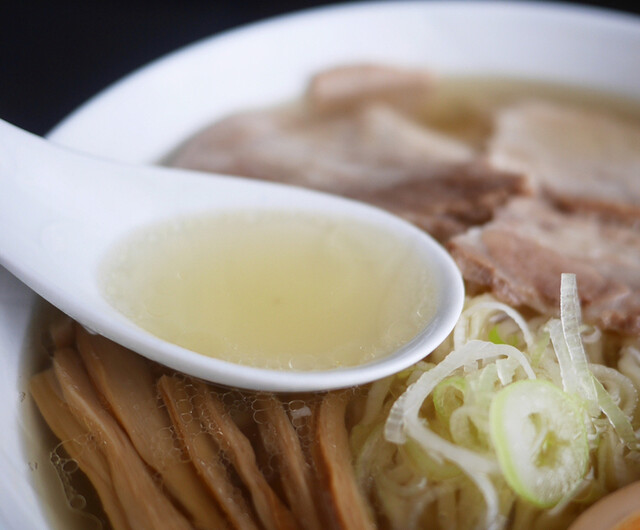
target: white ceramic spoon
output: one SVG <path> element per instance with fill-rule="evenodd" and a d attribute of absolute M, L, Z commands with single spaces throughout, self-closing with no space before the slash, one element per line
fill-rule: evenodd
<path fill-rule="evenodd" d="M 410 224 L 377 208 L 331 195 L 278 184 L 166 168 L 117 164 L 64 149 L 0 120 L 0 263 L 36 292 L 86 327 L 156 361 L 192 375 L 221 384 L 256 390 L 281 391 L 316 391 L 362 384 L 402 370 L 427 355 L 444 340 L 453 327 L 462 309 L 464 290 L 460 272 L 447 252 L 430 237 Z M 163 220 L 206 212 L 255 209 L 291 210 L 295 204 L 295 211 L 309 211 L 366 221 L 404 237 L 411 237 L 413 246 L 436 278 L 438 304 L 435 316 L 415 339 L 398 351 L 380 360 L 356 367 L 310 372 L 279 371 L 243 366 L 204 356 L 164 341 L 138 327 L 111 306 L 101 294 L 98 275 L 99 265 L 112 245 L 136 228 Z"/>

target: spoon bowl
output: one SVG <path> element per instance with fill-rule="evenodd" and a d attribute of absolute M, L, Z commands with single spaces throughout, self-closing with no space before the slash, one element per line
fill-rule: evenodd
<path fill-rule="evenodd" d="M 290 186 L 247 179 L 157 167 L 118 164 L 61 148 L 4 122 L 0 122 L 0 227 L 0 263 L 36 292 L 88 329 L 169 367 L 212 382 L 246 389 L 272 391 L 319 391 L 362 384 L 397 372 L 425 357 L 443 341 L 452 329 L 462 309 L 464 290 L 460 272 L 447 252 L 429 236 L 412 225 L 382 210 L 348 199 Z M 434 315 L 411 341 L 386 357 L 358 366 L 317 371 L 283 371 L 245 366 L 202 355 L 165 341 L 142 329 L 114 308 L 104 297 L 99 280 L 100 264 L 112 246 L 137 228 L 180 217 L 216 213 L 257 211 L 304 212 L 362 222 L 410 240 L 411 247 L 429 269 L 434 279 L 436 304 Z"/>

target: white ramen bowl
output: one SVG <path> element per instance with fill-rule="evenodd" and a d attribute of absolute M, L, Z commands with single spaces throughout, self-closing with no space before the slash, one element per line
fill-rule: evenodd
<path fill-rule="evenodd" d="M 562 5 L 526 3 L 396 2 L 348 5 L 318 9 L 263 22 L 207 39 L 151 64 L 114 85 L 77 110 L 50 134 L 52 141 L 116 160 L 147 163 L 158 161 L 185 138 L 218 117 L 237 110 L 275 103 L 299 96 L 309 75 L 323 68 L 342 63 L 365 61 L 427 67 L 439 73 L 474 74 L 516 77 L 582 85 L 640 99 L 640 18 L 606 11 Z M 51 445 L 27 391 L 28 377 L 47 360 L 35 352 L 39 339 L 37 316 L 42 305 L 37 297 L 4 270 L 0 268 L 0 350 L 3 360 L 0 384 L 0 471 L 0 528 L 12 530 L 74 527 L 66 510 L 60 509 L 64 499 L 60 486 L 46 486 L 54 475 L 47 459 Z M 74 524 L 77 528 L 88 528 L 86 519 Z"/>

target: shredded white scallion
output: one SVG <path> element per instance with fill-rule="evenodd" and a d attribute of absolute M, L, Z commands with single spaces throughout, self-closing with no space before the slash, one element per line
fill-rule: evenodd
<path fill-rule="evenodd" d="M 593 377 L 589 369 L 588 362 L 580 334 L 581 323 L 581 306 L 578 294 L 577 283 L 575 274 L 563 273 L 561 277 L 560 310 L 563 333 L 576 378 L 579 393 L 587 402 L 591 412 L 595 409 L 598 399 Z"/>
<path fill-rule="evenodd" d="M 525 320 L 518 312 L 509 306 L 500 302 L 495 301 L 487 297 L 483 297 L 480 301 L 477 301 L 464 310 L 459 320 L 454 329 L 454 349 L 460 347 L 468 341 L 470 336 L 477 335 L 480 328 L 489 320 L 488 317 L 496 313 L 503 313 L 515 323 L 521 332 L 528 349 L 533 348 L 533 337 Z M 480 318 L 474 319 L 477 315 Z M 471 332 L 469 328 L 473 328 Z"/>
<path fill-rule="evenodd" d="M 512 346 L 476 340 L 472 340 L 449 354 L 446 358 L 432 369 L 426 372 L 414 383 L 408 387 L 406 391 L 392 406 L 385 428 L 385 436 L 387 440 L 396 443 L 403 443 L 406 438 L 401 431 L 407 428 L 408 423 L 417 422 L 421 405 L 429 394 L 433 391 L 436 385 L 458 368 L 465 366 L 478 361 L 504 356 L 516 360 L 524 370 L 528 378 L 535 379 L 536 375 L 527 359 L 519 350 Z"/>
<path fill-rule="evenodd" d="M 598 403 L 600 408 L 608 418 L 615 431 L 623 442 L 631 449 L 637 449 L 638 445 L 638 440 L 634 432 L 630 421 L 624 413 L 615 403 L 609 394 L 598 380 L 593 378 L 595 388 L 596 388 Z"/>
<path fill-rule="evenodd" d="M 574 275 L 562 275 L 560 319 L 535 317 L 527 320 L 517 311 L 485 294 L 469 300 L 451 336 L 430 356 L 440 361 L 435 364 L 420 363 L 398 375 L 371 385 L 361 422 L 352 429 L 358 481 L 377 500 L 393 529 L 417 529 L 434 524 L 440 528 L 530 528 L 547 526 L 547 521 L 558 521 L 562 527 L 583 509 L 583 505 L 630 481 L 640 479 L 640 340 L 629 340 L 621 346 L 595 326 L 581 323 L 580 302 Z M 548 471 L 538 468 L 537 460 L 525 462 L 528 453 L 556 466 L 574 466 L 565 473 L 559 469 L 565 483 L 550 500 L 543 482 L 536 486 L 536 476 L 545 477 Z M 525 388 L 537 388 L 547 398 L 547 405 L 534 405 L 526 399 L 528 391 L 503 393 L 501 402 L 495 396 L 527 381 Z M 507 461 L 504 456 L 513 437 L 515 448 L 519 437 L 536 451 L 517 453 L 518 457 Z M 609 358 L 611 349 L 617 347 L 621 355 L 615 367 L 592 363 Z M 516 420 L 517 429 L 508 428 L 506 438 L 496 431 L 496 417 L 504 427 Z M 524 399 L 519 405 L 504 407 L 512 399 Z M 581 331 L 586 333 L 587 350 L 583 345 Z"/>
<path fill-rule="evenodd" d="M 562 325 L 559 319 L 551 319 L 546 325 L 557 359 L 562 379 L 563 388 L 566 392 L 578 394 L 579 390 L 579 384 L 577 377 L 564 336 Z"/>

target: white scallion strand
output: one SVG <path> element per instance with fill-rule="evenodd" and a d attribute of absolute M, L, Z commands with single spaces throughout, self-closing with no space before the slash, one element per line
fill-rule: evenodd
<path fill-rule="evenodd" d="M 531 332 L 526 322 L 519 312 L 507 305 L 493 300 L 482 300 L 474 303 L 464 310 L 459 320 L 454 329 L 454 350 L 462 346 L 471 339 L 476 339 L 475 332 L 469 333 L 469 325 L 473 317 L 479 313 L 484 311 L 486 319 L 497 312 L 503 313 L 513 320 L 521 332 L 528 349 L 533 348 L 534 340 Z"/>
<path fill-rule="evenodd" d="M 598 395 L 591 372 L 580 334 L 581 324 L 581 310 L 576 278 L 575 274 L 562 273 L 561 278 L 560 307 L 561 321 L 564 337 L 574 373 L 578 394 L 586 401 L 588 409 L 592 414 L 597 407 Z"/>
<path fill-rule="evenodd" d="M 448 441 L 436 434 L 428 427 L 428 423 L 418 416 L 423 402 L 436 386 L 458 368 L 466 367 L 475 362 L 502 357 L 514 360 L 522 367 L 528 378 L 535 379 L 535 373 L 523 353 L 513 346 L 473 340 L 452 352 L 437 365 L 425 373 L 402 394 L 392 407 L 385 426 L 385 437 L 388 441 L 398 444 L 404 444 L 408 437 L 415 441 L 425 452 L 438 461 L 447 460 L 455 463 L 476 485 L 482 494 L 487 506 L 485 524 L 487 528 L 500 528 L 504 522 L 499 510 L 498 495 L 488 475 L 500 472 L 498 466 L 494 459 L 459 446 Z"/>

